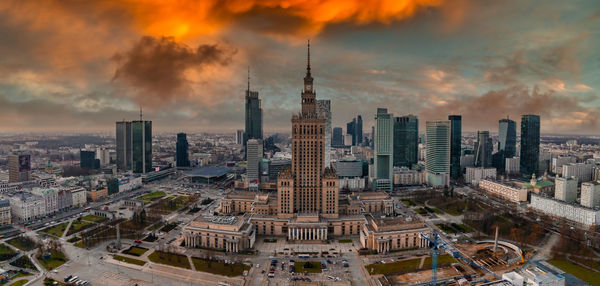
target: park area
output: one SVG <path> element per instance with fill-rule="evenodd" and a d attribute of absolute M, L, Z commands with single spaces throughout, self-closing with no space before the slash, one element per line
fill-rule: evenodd
<path fill-rule="evenodd" d="M 38 244 L 32 239 L 26 236 L 19 236 L 6 241 L 9 244 L 23 251 L 29 251 L 34 249 L 38 247 Z"/>
<path fill-rule="evenodd" d="M 147 193 L 136 198 L 138 200 L 140 200 L 147 204 L 155 200 L 157 200 L 167 195 L 165 194 L 167 193 L 160 191 L 157 191 L 153 192 Z"/>
<path fill-rule="evenodd" d="M 371 274 L 384 274 L 382 275 L 397 273 L 401 273 L 413 271 L 421 269 L 429 269 L 432 267 L 431 262 L 432 257 L 426 257 L 422 268 L 419 267 L 421 262 L 421 258 L 417 258 L 393 262 L 392 263 L 370 264 L 365 267 L 367 271 Z M 439 255 L 438 258 L 438 267 L 451 264 L 457 261 L 449 255 Z"/>
<path fill-rule="evenodd" d="M 43 233 L 45 233 L 54 236 L 58 238 L 62 237 L 63 234 L 67 227 L 69 223 L 70 222 L 66 222 L 46 228 L 40 231 Z"/>
<path fill-rule="evenodd" d="M 242 275 L 244 270 L 249 270 L 250 266 L 243 264 L 227 264 L 222 262 L 205 259 L 193 257 L 192 261 L 196 270 L 219 275 L 231 277 Z"/>
<path fill-rule="evenodd" d="M 30 260 L 28 256 L 24 255 L 23 255 L 11 263 L 9 265 L 20 268 L 36 270 L 36 268 L 32 261 Z"/>
<path fill-rule="evenodd" d="M 17 255 L 17 253 L 11 248 L 3 244 L 0 244 L 0 261 L 5 261 L 10 259 Z"/>
<path fill-rule="evenodd" d="M 142 266 L 146 264 L 146 262 L 141 260 L 136 259 L 122 256 L 118 255 L 114 255 L 114 257 L 113 257 L 115 260 L 123 262 L 140 266 Z"/>
<path fill-rule="evenodd" d="M 548 262 L 564 271 L 569 273 L 576 277 L 585 281 L 591 283 L 592 286 L 600 286 L 600 273 L 589 270 L 581 266 L 575 264 L 569 261 L 561 259 L 553 259 Z"/>
<path fill-rule="evenodd" d="M 62 252 L 58 250 L 49 250 L 48 252 L 42 253 L 40 254 L 36 257 L 42 266 L 48 270 L 52 270 L 60 266 L 68 261 L 68 260 Z"/>
<path fill-rule="evenodd" d="M 156 250 L 148 256 L 148 259 L 153 262 L 182 268 L 191 269 L 188 258 L 187 256 L 171 253 Z"/>
<path fill-rule="evenodd" d="M 297 273 L 321 273 L 322 271 L 321 267 L 321 263 L 317 261 L 308 261 L 304 262 L 295 262 L 294 265 L 296 274 Z"/>
<path fill-rule="evenodd" d="M 133 246 L 128 249 L 123 251 L 124 255 L 125 254 L 136 256 L 141 256 L 148 251 L 148 250 L 149 249 L 140 247 Z"/>

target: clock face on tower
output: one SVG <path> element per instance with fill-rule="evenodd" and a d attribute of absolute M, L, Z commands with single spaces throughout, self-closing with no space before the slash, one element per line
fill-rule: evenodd
<path fill-rule="evenodd" d="M 307 83 L 306 88 L 307 91 L 311 91 L 312 89 L 312 85 L 308 84 Z"/>

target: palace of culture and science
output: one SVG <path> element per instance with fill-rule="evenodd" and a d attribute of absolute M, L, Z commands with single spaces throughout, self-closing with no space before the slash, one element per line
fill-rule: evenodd
<path fill-rule="evenodd" d="M 280 172 L 277 182 L 277 193 L 239 192 L 231 193 L 221 200 L 218 216 L 199 218 L 188 225 L 183 232 L 185 246 L 220 249 L 230 252 L 237 252 L 252 248 L 257 236 L 274 237 L 286 237 L 290 243 L 322 243 L 335 237 L 348 236 L 359 236 L 362 247 L 382 253 L 398 249 L 426 247 L 427 243 L 419 234 L 429 233 L 429 229 L 422 220 L 411 216 L 396 216 L 393 201 L 385 192 L 366 192 L 340 193 L 338 176 L 335 170 L 325 164 L 325 131 L 326 119 L 317 112 L 317 103 L 310 63 L 310 43 L 303 90 L 301 96 L 301 113 L 292 116 L 292 162 L 291 167 Z"/>

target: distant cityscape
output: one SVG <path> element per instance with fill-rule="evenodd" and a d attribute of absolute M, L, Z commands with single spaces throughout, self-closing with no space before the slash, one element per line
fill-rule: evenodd
<path fill-rule="evenodd" d="M 575 269 L 597 269 L 598 258 L 593 256 L 600 248 L 600 141 L 599 137 L 542 135 L 540 115 L 523 114 L 520 119 L 498 118 L 498 129 L 464 133 L 461 114 L 439 114 L 439 118 L 419 118 L 411 114 L 396 116 L 384 106 L 363 114 L 374 119 L 374 127 L 363 126 L 363 115 L 343 114 L 349 121 L 345 128 L 332 125 L 334 100 L 318 98 L 311 66 L 309 41 L 299 111 L 291 116 L 290 133 L 265 134 L 260 92 L 251 90 L 249 69 L 244 101 L 245 121 L 234 134 L 187 133 L 156 133 L 140 108 L 139 120 L 115 122 L 115 135 L 5 135 L 0 140 L 0 220 L 5 262 L 0 270 L 4 282 L 27 276 L 34 285 L 100 285 L 99 275 L 108 281 L 122 280 L 127 285 L 275 285 L 306 282 L 301 285 L 598 285 Z M 419 120 L 425 121 L 425 130 L 419 130 Z"/>

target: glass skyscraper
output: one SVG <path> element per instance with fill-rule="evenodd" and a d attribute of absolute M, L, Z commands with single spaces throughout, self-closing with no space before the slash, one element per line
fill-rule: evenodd
<path fill-rule="evenodd" d="M 418 162 L 418 118 L 412 114 L 407 116 L 397 117 L 394 118 L 393 161 L 393 166 L 398 167 L 410 167 Z"/>
<path fill-rule="evenodd" d="M 393 190 L 393 147 L 394 131 L 393 114 L 389 113 L 386 108 L 378 108 L 375 119 L 376 123 L 374 141 L 374 166 L 375 172 L 374 181 L 376 189 L 384 189 Z"/>
<path fill-rule="evenodd" d="M 429 185 L 436 186 L 444 186 L 449 184 L 450 163 L 451 129 L 451 121 L 426 121 L 426 128 L 427 144 L 426 151 L 426 179 Z"/>
<path fill-rule="evenodd" d="M 537 115 L 523 115 L 521 121 L 521 133 L 520 170 L 522 174 L 529 177 L 533 174 L 537 173 L 539 159 L 540 137 L 540 117 Z"/>
<path fill-rule="evenodd" d="M 132 145 L 131 122 L 127 121 L 116 122 L 116 142 L 117 168 L 121 171 L 131 170 L 132 166 Z"/>
<path fill-rule="evenodd" d="M 263 139 L 262 120 L 262 116 L 261 101 L 259 98 L 259 92 L 250 90 L 249 77 L 248 80 L 248 87 L 246 91 L 245 100 L 245 131 L 244 146 L 247 140 L 252 139 Z"/>
<path fill-rule="evenodd" d="M 477 142 L 475 146 L 475 160 L 474 165 L 477 167 L 481 167 L 486 168 L 491 167 L 492 161 L 492 150 L 493 152 L 492 140 L 489 134 L 489 131 L 477 131 Z"/>
<path fill-rule="evenodd" d="M 352 118 L 354 119 L 352 121 L 347 123 L 346 135 L 347 134 L 352 135 L 352 146 L 355 146 L 356 144 L 356 128 L 357 124 L 356 122 L 356 118 Z"/>
<path fill-rule="evenodd" d="M 499 120 L 499 138 L 498 151 L 504 151 L 504 158 L 513 158 L 516 154 L 516 122 L 507 118 Z"/>
<path fill-rule="evenodd" d="M 461 115 L 451 115 L 447 118 L 450 120 L 450 133 L 451 131 L 450 140 L 450 176 L 454 179 L 460 178 L 462 174 L 462 170 L 460 165 L 461 147 L 462 129 L 461 125 L 462 117 Z M 429 140 L 429 138 L 426 139 Z"/>
<path fill-rule="evenodd" d="M 190 163 L 189 159 L 188 150 L 189 145 L 187 140 L 187 136 L 186 133 L 178 133 L 177 135 L 176 150 L 176 166 L 179 167 L 190 167 Z"/>
<path fill-rule="evenodd" d="M 333 127 L 332 137 L 332 141 L 331 143 L 332 147 L 343 147 L 344 145 L 344 140 L 343 129 L 340 127 L 335 127 L 334 129 Z"/>
<path fill-rule="evenodd" d="M 355 128 L 356 145 L 361 145 L 363 141 L 363 121 L 361 115 L 358 115 Z"/>
<path fill-rule="evenodd" d="M 131 122 L 132 146 L 132 168 L 134 173 L 145 173 L 151 171 L 152 165 L 152 121 L 140 120 Z"/>

